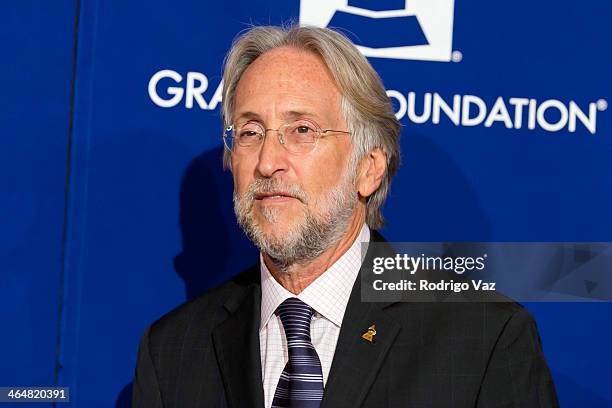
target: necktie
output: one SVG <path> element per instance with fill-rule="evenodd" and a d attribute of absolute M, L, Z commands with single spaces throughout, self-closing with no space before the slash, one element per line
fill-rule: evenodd
<path fill-rule="evenodd" d="M 310 325 L 314 310 L 309 306 L 297 298 L 288 298 L 277 308 L 276 313 L 280 318 L 287 338 L 289 359 L 281 375 L 277 386 L 272 404 L 272 408 L 318 408 L 322 400 L 324 390 L 321 363 L 311 340 L 310 331 Z"/>

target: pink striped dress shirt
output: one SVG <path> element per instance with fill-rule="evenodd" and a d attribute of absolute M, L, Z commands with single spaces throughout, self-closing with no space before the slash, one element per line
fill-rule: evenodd
<path fill-rule="evenodd" d="M 311 324 L 311 338 L 322 365 L 323 380 L 326 384 L 345 311 L 353 285 L 358 276 L 361 263 L 361 243 L 370 241 L 370 229 L 364 224 L 359 235 L 348 250 L 326 271 L 296 296 L 316 311 Z M 261 305 L 260 348 L 265 407 L 271 407 L 277 385 L 282 371 L 288 360 L 288 349 L 284 331 L 279 317 L 273 313 L 285 299 L 295 296 L 283 287 L 273 278 L 260 255 L 262 299 Z"/>

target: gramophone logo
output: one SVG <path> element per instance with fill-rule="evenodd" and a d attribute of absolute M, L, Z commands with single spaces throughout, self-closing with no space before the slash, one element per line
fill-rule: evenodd
<path fill-rule="evenodd" d="M 305 25 L 340 28 L 349 32 L 356 45 L 365 56 L 400 59 L 439 61 L 450 61 L 452 54 L 452 43 L 454 0 L 301 0 L 300 9 L 300 24 Z"/>

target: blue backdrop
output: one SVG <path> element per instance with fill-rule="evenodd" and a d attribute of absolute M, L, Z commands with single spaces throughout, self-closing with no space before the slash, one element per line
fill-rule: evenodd
<path fill-rule="evenodd" d="M 0 313 L 4 335 L 0 337 L 0 386 L 59 385 L 71 387 L 71 407 L 128 407 L 138 341 L 146 326 L 170 309 L 255 262 L 257 254 L 235 225 L 231 201 L 232 177 L 221 169 L 220 75 L 223 57 L 235 35 L 252 24 L 277 24 L 289 21 L 343 28 L 382 76 L 402 123 L 402 165 L 385 208 L 388 226 L 381 232 L 394 241 L 612 241 L 612 119 L 607 105 L 611 89 L 611 4 L 608 0 L 487 2 L 483 0 L 318 0 L 210 2 L 179 0 L 172 3 L 160 1 L 74 0 L 54 5 L 39 0 L 0 5 L 2 104 L 0 115 L 1 158 Z M 612 303 L 528 304 L 536 318 L 562 406 L 612 407 L 611 376 Z"/>

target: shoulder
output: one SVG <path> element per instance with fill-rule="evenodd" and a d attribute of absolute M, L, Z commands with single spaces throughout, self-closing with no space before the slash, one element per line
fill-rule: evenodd
<path fill-rule="evenodd" d="M 423 328 L 429 327 L 433 332 L 444 332 L 448 335 L 454 335 L 454 332 L 469 336 L 474 333 L 494 337 L 499 336 L 507 330 L 516 327 L 535 326 L 533 318 L 529 312 L 519 303 L 497 291 L 476 291 L 471 286 L 469 290 L 457 293 L 445 291 L 419 292 L 419 297 L 413 291 L 410 297 L 391 305 L 387 310 L 395 316 L 398 322 L 413 323 L 416 315 L 421 320 Z M 376 230 L 371 230 L 371 241 L 377 244 L 376 248 L 369 251 L 366 258 L 374 256 L 374 250 L 377 254 L 391 255 L 396 254 L 396 249 Z M 458 280 L 456 274 L 446 271 L 433 270 L 427 272 L 427 278 L 433 282 L 442 281 L 452 282 Z"/>
<path fill-rule="evenodd" d="M 476 340 L 484 350 L 492 350 L 499 341 L 510 341 L 518 336 L 525 335 L 532 337 L 537 336 L 534 320 L 529 312 L 521 304 L 511 301 L 496 301 L 484 302 L 398 302 L 387 307 L 385 311 L 390 314 L 396 323 L 402 328 L 401 334 L 411 336 L 418 332 L 424 342 L 453 342 L 470 345 Z"/>
<path fill-rule="evenodd" d="M 179 341 L 178 337 L 182 338 L 192 327 L 196 327 L 200 330 L 209 331 L 226 318 L 228 314 L 227 307 L 231 307 L 232 302 L 239 302 L 243 295 L 250 289 L 259 285 L 259 267 L 255 265 L 226 282 L 193 299 L 187 301 L 162 316 L 150 325 L 147 332 L 151 346 L 158 344 L 172 342 L 172 338 Z"/>

